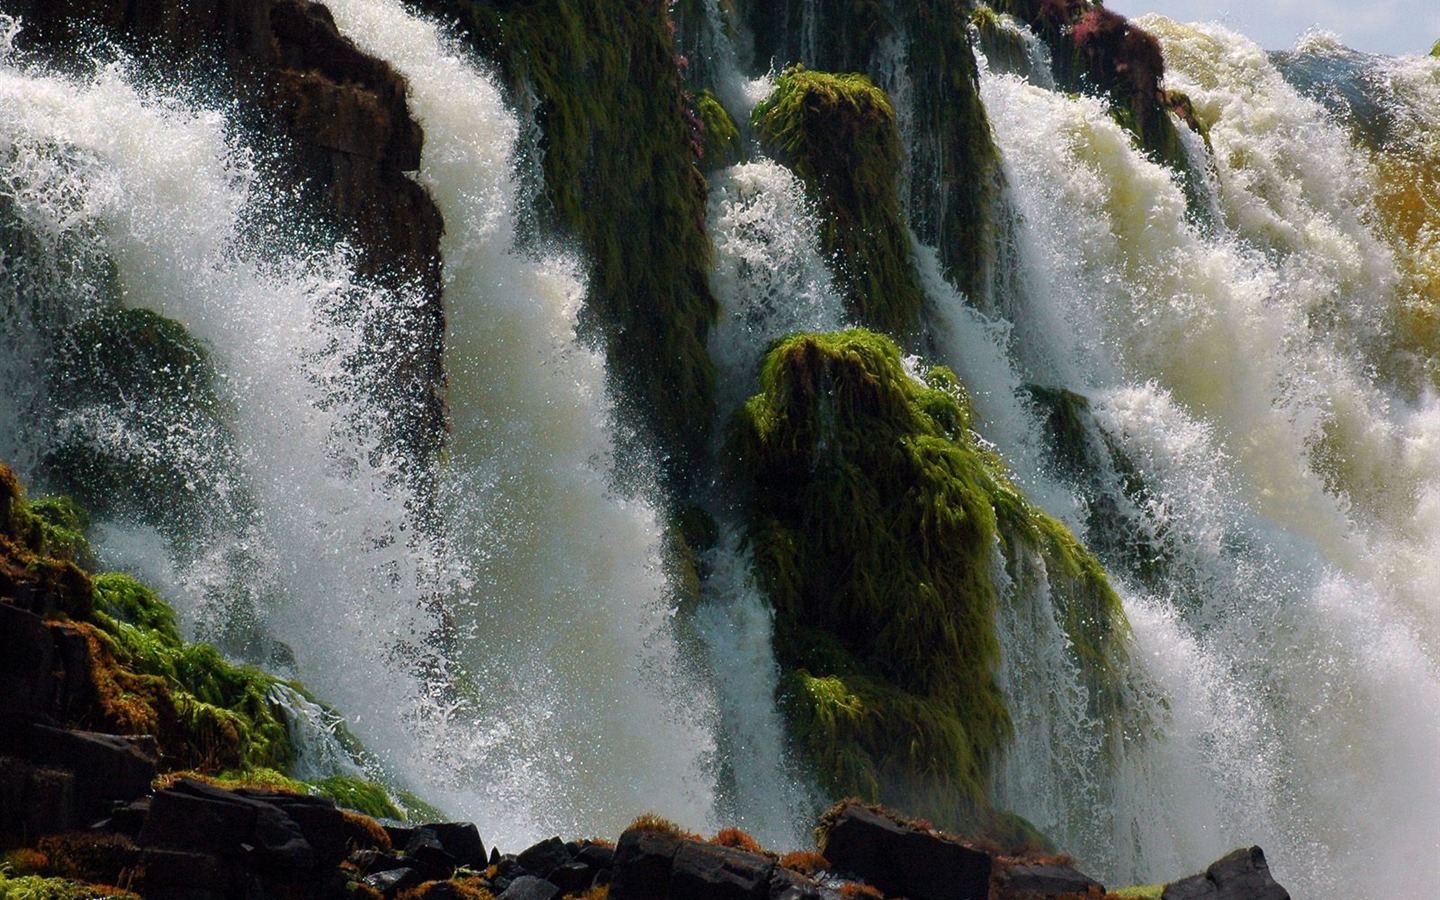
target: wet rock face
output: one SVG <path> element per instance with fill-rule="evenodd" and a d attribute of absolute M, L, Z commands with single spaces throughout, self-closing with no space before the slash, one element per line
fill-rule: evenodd
<path fill-rule="evenodd" d="M 418 169 L 424 133 L 408 112 L 405 80 L 388 64 L 365 54 L 338 31 L 326 7 L 305 0 L 0 0 L 0 11 L 21 17 L 25 25 L 18 42 L 23 50 L 64 55 L 98 37 L 128 51 L 159 76 L 189 70 L 213 82 L 220 93 L 239 100 L 241 126 L 252 133 L 257 146 L 277 149 L 259 163 L 266 191 L 301 195 L 300 207 L 315 210 L 321 221 L 296 224 L 350 245 L 359 274 L 383 287 L 418 290 L 424 301 L 372 317 L 362 325 L 368 344 L 402 347 L 382 363 L 376 381 L 387 385 L 384 402 L 394 412 L 387 437 L 411 449 L 416 459 L 424 459 L 441 445 L 444 423 L 441 356 L 444 323 L 441 295 L 439 240 L 444 222 L 429 195 L 404 173 Z"/>
<path fill-rule="evenodd" d="M 1189 877 L 1168 885 L 1162 894 L 1163 900 L 1290 900 L 1289 892 L 1272 879 L 1263 850 L 1258 847 L 1236 849 L 1209 866 L 1206 872 Z"/>

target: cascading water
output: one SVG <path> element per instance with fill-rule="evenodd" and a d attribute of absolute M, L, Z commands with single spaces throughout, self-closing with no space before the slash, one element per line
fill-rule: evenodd
<path fill-rule="evenodd" d="M 252 220 L 263 213 L 248 152 L 227 136 L 225 117 L 134 88 L 118 65 L 82 84 L 7 65 L 5 83 L 6 192 L 25 221 L 57 240 L 81 228 L 115 264 L 126 306 L 154 310 L 180 323 L 207 348 L 217 372 L 237 461 L 200 459 L 197 469 L 218 468 L 225 477 L 209 496 L 244 495 L 238 526 L 211 530 L 185 555 L 149 529 L 104 522 L 97 541 L 108 564 L 138 571 L 179 604 L 191 628 L 204 634 L 219 611 L 206 599 L 237 577 L 270 585 L 249 607 L 261 629 L 291 645 L 296 674 L 347 714 L 354 729 L 401 782 L 480 825 L 489 840 L 514 847 L 555 832 L 612 834 L 638 813 L 651 808 L 697 829 L 713 825 L 713 738 L 708 688 L 682 659 L 668 620 L 673 599 L 656 514 L 647 501 L 613 494 L 603 360 L 575 339 L 575 317 L 585 292 L 579 261 L 562 253 L 530 254 L 514 246 L 516 123 L 491 82 L 397 3 L 331 3 L 342 30 L 404 71 L 428 138 L 420 176 L 445 214 L 446 364 L 454 434 L 433 486 L 414 486 L 391 468 L 371 424 L 386 413 L 367 380 L 355 320 L 409 297 L 363 287 L 351 276 L 346 250 L 278 258 Z M 39 394 L 24 369 L 7 366 L 6 398 Z M 160 449 L 170 456 L 211 452 L 182 430 Z M 47 448 L 8 445 L 12 460 L 39 459 Z M 426 493 L 438 497 L 439 513 L 422 510 Z M 125 441 L 123 420 L 104 433 Z M 78 411 L 98 422 L 106 409 Z"/>
<path fill-rule="evenodd" d="M 1433 399 L 1375 377 L 1397 275 L 1394 256 L 1369 228 L 1370 164 L 1321 110 L 1287 85 L 1264 52 L 1236 34 L 1145 19 L 1165 45 L 1171 85 L 1189 93 L 1210 125 L 1221 218 L 1212 231 L 1191 224 L 1174 174 L 1144 159 L 1098 101 L 1059 95 L 1011 76 L 985 75 L 982 88 L 1021 218 L 1025 292 L 1016 316 L 1037 332 L 1016 354 L 1023 369 L 1091 396 L 1097 421 L 1145 482 L 1139 510 L 1160 542 L 1164 573 L 1148 587 L 1124 590 L 1135 635 L 1131 658 L 1152 692 L 1153 731 L 1116 758 L 1106 825 L 1061 841 L 1121 877 L 1156 877 L 1249 841 L 1265 844 L 1278 878 L 1299 895 L 1326 896 L 1363 884 L 1368 895 L 1420 896 L 1434 877 L 1434 838 L 1440 794 L 1427 749 L 1440 734 L 1434 712 L 1437 695 L 1429 566 L 1416 564 L 1436 542 L 1426 526 L 1433 483 Z M 1053 814 L 1020 791 L 1010 802 L 1046 829 Z M 1436 66 L 1426 62 L 1433 93 Z"/>

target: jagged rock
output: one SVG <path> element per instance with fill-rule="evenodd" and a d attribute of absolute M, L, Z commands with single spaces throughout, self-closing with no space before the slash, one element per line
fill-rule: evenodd
<path fill-rule="evenodd" d="M 597 870 L 612 868 L 615 852 L 614 848 L 591 842 L 585 842 L 577 851 L 575 855 L 576 860 L 586 864 Z"/>
<path fill-rule="evenodd" d="M 550 873 L 572 861 L 572 854 L 564 842 L 557 836 L 540 842 L 521 852 L 516 858 L 516 863 L 524 870 L 540 877 L 549 879 Z"/>
<path fill-rule="evenodd" d="M 305 841 L 314 850 L 316 867 L 327 867 L 335 865 L 345 858 L 347 838 L 343 815 L 332 800 L 328 798 L 249 789 L 240 789 L 233 792 L 240 796 L 267 804 L 281 811 L 298 826 Z"/>
<path fill-rule="evenodd" d="M 83 817 L 98 817 L 105 814 L 115 802 L 132 801 L 149 793 L 151 784 L 157 773 L 158 758 L 154 739 L 148 736 L 130 737 L 52 728 L 36 724 L 29 728 L 29 756 L 73 773 L 76 812 Z"/>
<path fill-rule="evenodd" d="M 1210 865 L 1205 872 L 1168 885 L 1163 891 L 1162 900 L 1290 900 L 1289 892 L 1272 879 L 1262 848 L 1256 847 L 1237 849 Z"/>
<path fill-rule="evenodd" d="M 301 826 L 278 806 L 187 778 L 156 794 L 138 841 L 143 847 L 204 853 L 240 862 L 269 872 L 298 873 L 315 870 L 321 861 L 314 847 L 307 841 Z"/>
<path fill-rule="evenodd" d="M 623 833 L 616 847 L 613 864 L 613 876 L 610 887 L 609 900 L 667 900 L 670 875 L 676 854 L 684 840 L 679 836 L 667 831 L 644 829 L 630 829 Z"/>
<path fill-rule="evenodd" d="M 75 825 L 74 778 L 72 773 L 59 769 L 35 765 L 16 757 L 0 757 L 0 833 L 32 838 L 67 830 Z"/>
<path fill-rule="evenodd" d="M 452 822 L 450 823 L 427 823 L 424 827 L 434 833 L 442 848 L 456 860 L 457 865 L 483 870 L 487 863 L 487 851 L 476 826 L 468 822 Z"/>
<path fill-rule="evenodd" d="M 205 900 L 235 896 L 245 896 L 243 883 L 255 879 L 247 878 L 224 860 L 208 853 L 166 849 L 152 847 L 141 851 L 140 864 L 143 869 L 143 896 L 150 900 Z"/>
<path fill-rule="evenodd" d="M 1096 894 L 1104 894 L 1106 889 L 1103 885 L 1069 865 L 1057 864 L 1020 864 L 1008 868 L 999 884 L 999 897 L 1053 897 L 1074 894 L 1089 897 L 1093 888 Z"/>
<path fill-rule="evenodd" d="M 408 864 L 414 867 L 427 880 L 443 880 L 450 877 L 458 864 L 456 857 L 447 850 L 436 832 L 429 826 L 421 826 L 413 831 L 410 838 L 404 846 L 404 851 Z"/>
<path fill-rule="evenodd" d="M 560 889 L 554 884 L 544 879 L 529 875 L 522 875 L 514 880 L 504 891 L 497 896 L 497 900 L 553 900 L 560 895 Z"/>
<path fill-rule="evenodd" d="M 48 714 L 57 689 L 55 674 L 55 647 L 49 631 L 40 617 L 9 603 L 0 603 L 0 634 L 5 635 L 5 652 L 0 654 L 0 716 L 40 717 Z M 0 729 L 0 741 L 9 736 L 11 729 Z"/>
<path fill-rule="evenodd" d="M 563 894 L 578 891 L 588 887 L 592 884 L 597 873 L 596 869 L 582 862 L 574 861 L 557 867 L 544 876 L 546 880 L 558 886 Z"/>
<path fill-rule="evenodd" d="M 678 849 L 674 858 L 670 882 L 670 896 L 707 900 L 765 900 L 769 893 L 770 876 L 776 864 L 767 857 L 742 850 L 695 841 L 685 841 Z"/>
<path fill-rule="evenodd" d="M 841 896 L 836 892 L 824 887 L 797 873 L 777 866 L 772 872 L 767 900 L 837 900 Z"/>
<path fill-rule="evenodd" d="M 992 862 L 989 856 L 920 829 L 901 824 L 853 803 L 840 812 L 820 849 L 836 870 L 853 874 L 889 895 L 905 896 L 915 900 L 984 900 L 988 897 Z"/>

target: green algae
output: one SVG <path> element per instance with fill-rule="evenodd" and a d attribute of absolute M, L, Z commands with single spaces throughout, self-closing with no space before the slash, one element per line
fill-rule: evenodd
<path fill-rule="evenodd" d="M 134 900 L 139 896 L 131 892 L 117 887 L 100 885 L 64 878 L 29 875 L 14 875 L 0 868 L 0 900 L 96 900 L 100 898 L 128 898 Z"/>
<path fill-rule="evenodd" d="M 544 185 L 536 207 L 543 226 L 577 236 L 592 267 L 581 330 L 606 347 L 623 412 L 636 424 L 632 446 L 659 438 L 661 467 L 682 498 L 704 467 L 714 406 L 714 376 L 705 341 L 719 309 L 708 282 L 712 251 L 705 229 L 706 183 L 696 164 L 698 140 L 664 3 L 600 4 L 575 0 L 476 2 L 472 0 L 425 0 L 423 5 L 458 23 L 478 52 L 497 66 L 522 114 L 533 115 L 544 134 L 540 144 Z"/>
<path fill-rule="evenodd" d="M 1120 602 L 1099 562 L 1058 522 L 1029 503 L 1007 478 L 1002 462 L 970 431 L 973 415 L 958 379 L 948 369 L 909 370 L 892 341 L 868 331 L 853 331 L 795 335 L 774 344 L 761 372 L 761 391 L 738 413 L 730 445 L 750 488 L 747 536 L 759 576 L 776 609 L 776 648 L 786 672 L 781 694 L 793 735 L 828 792 L 903 807 L 949 827 L 1003 827 L 986 794 L 993 762 L 1011 737 L 1011 722 L 994 673 L 1001 657 L 994 622 L 999 597 L 994 576 L 1002 562 L 1012 567 L 1027 548 L 1041 557 L 1073 657 L 1084 672 L 1096 715 L 1118 712 L 1128 632 Z"/>
<path fill-rule="evenodd" d="M 773 93 L 753 110 L 752 124 L 769 153 L 795 170 L 817 202 L 824 223 L 820 237 L 822 251 L 832 260 L 852 311 L 865 325 L 901 338 L 917 333 L 924 297 L 911 258 L 913 249 L 903 216 L 896 178 L 902 167 L 902 154 L 895 112 L 887 96 L 864 75 L 814 72 L 796 64 L 777 77 Z"/>

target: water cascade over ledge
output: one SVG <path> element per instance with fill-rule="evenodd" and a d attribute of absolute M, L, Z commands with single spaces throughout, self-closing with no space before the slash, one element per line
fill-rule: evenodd
<path fill-rule="evenodd" d="M 924 756 L 930 733 L 884 744 L 896 709 L 937 709 L 878 644 L 798 627 L 779 598 L 821 524 L 753 459 L 760 429 L 814 408 L 814 449 L 783 476 L 806 484 L 836 459 L 890 459 L 837 430 L 836 384 L 862 370 L 878 398 L 855 421 L 921 423 L 893 440 L 967 473 L 965 500 L 993 504 L 958 576 L 994 621 L 968 646 L 995 652 L 961 702 L 994 690 L 993 742 L 965 733 L 952 744 L 975 754 L 968 821 L 1032 826 L 1111 886 L 1193 873 L 1235 846 L 1263 845 L 1275 876 L 1297 896 L 1423 896 L 1440 875 L 1440 611 L 1440 242 L 1440 59 L 1371 57 L 1317 33 L 1272 54 L 1227 29 L 1140 18 L 1165 78 L 1143 109 L 1082 71 L 1084 41 L 1116 23 L 1094 7 L 1053 35 L 1004 1 L 940 21 L 934 0 L 880 0 L 829 20 L 812 0 L 680 0 L 661 56 L 691 142 L 680 182 L 708 201 L 703 219 L 601 223 L 603 228 L 702 234 L 716 321 L 687 335 L 705 355 L 633 329 L 669 301 L 638 287 L 614 325 L 593 299 L 611 270 L 585 252 L 544 164 L 573 152 L 577 182 L 618 165 L 593 156 L 609 123 L 561 107 L 540 67 L 497 75 L 476 60 L 494 34 L 436 25 L 397 0 L 328 0 L 337 31 L 400 74 L 424 143 L 413 178 L 442 214 L 444 440 L 434 456 L 396 440 L 419 416 L 391 363 L 426 340 L 407 316 L 433 301 L 422 278 L 373 278 L 366 253 L 310 215 L 306 185 L 286 185 L 241 102 L 185 69 L 167 79 L 99 39 L 62 72 L 17 47 L 24 22 L 0 16 L 0 459 L 40 486 L 103 481 L 93 539 L 104 566 L 136 573 L 176 605 L 186 634 L 298 678 L 344 714 L 380 776 L 465 819 L 507 852 L 549 836 L 611 835 L 647 810 L 699 831 L 739 824 L 776 850 L 800 846 L 837 773 L 946 772 L 946 761 L 810 757 L 796 683 L 877 743 Z M 647 425 L 634 392 L 681 370 L 714 378 L 713 411 L 694 409 L 693 459 Z M 775 109 L 790 89 L 850 103 L 841 133 L 876 147 L 805 149 Z M 704 158 L 703 102 L 734 118 L 730 159 Z M 643 378 L 615 374 L 650 339 L 659 348 Z M 322 739 L 303 762 L 317 775 L 338 764 Z M 318 722 L 333 714 L 297 694 L 285 701 Z M 874 520 L 905 528 L 900 499 Z M 883 178 L 843 180 L 882 158 Z M 559 147 L 562 118 L 585 138 Z"/>

